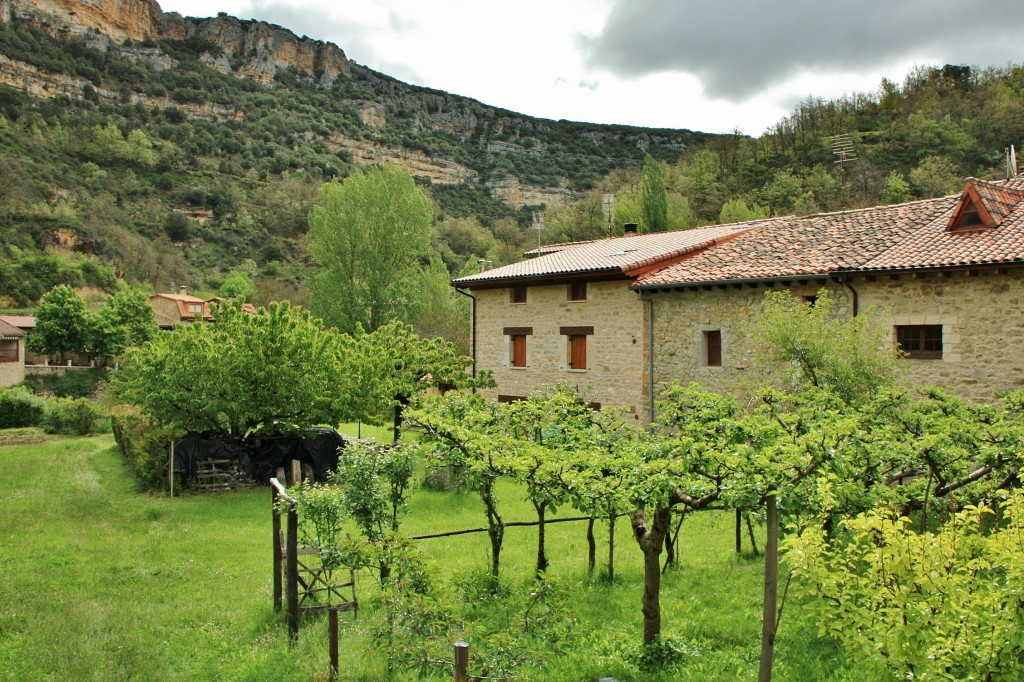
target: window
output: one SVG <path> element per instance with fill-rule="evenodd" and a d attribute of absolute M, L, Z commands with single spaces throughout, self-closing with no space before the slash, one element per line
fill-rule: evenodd
<path fill-rule="evenodd" d="M 905 353 L 908 358 L 917 359 L 937 359 L 942 357 L 943 346 L 941 325 L 902 325 L 895 328 L 898 347 Z"/>
<path fill-rule="evenodd" d="M 595 329 L 591 326 L 576 326 L 574 327 L 560 327 L 560 334 L 567 338 L 567 363 L 570 370 L 582 371 L 588 369 L 587 348 L 587 336 L 593 335 Z"/>
<path fill-rule="evenodd" d="M 587 337 L 584 335 L 568 335 L 569 347 L 569 368 L 573 370 L 587 370 L 587 350 L 586 345 Z"/>
<path fill-rule="evenodd" d="M 510 303 L 515 304 L 523 304 L 527 303 L 527 288 L 524 284 L 519 286 L 515 286 L 510 289 Z"/>
<path fill-rule="evenodd" d="M 712 330 L 703 332 L 704 342 L 704 354 L 705 366 L 714 367 L 718 367 L 722 366 L 722 355 L 721 330 Z"/>
<path fill-rule="evenodd" d="M 508 353 L 508 363 L 510 367 L 523 368 L 527 367 L 527 358 L 526 345 L 527 337 L 533 333 L 533 327 L 505 327 L 502 332 L 509 340 Z"/>
<path fill-rule="evenodd" d="M 199 303 L 188 303 L 188 309 L 190 313 L 203 313 L 203 304 Z"/>
<path fill-rule="evenodd" d="M 17 339 L 0 339 L 0 362 L 16 362 L 20 360 L 19 353 L 19 343 Z"/>
<path fill-rule="evenodd" d="M 587 301 L 587 286 L 586 282 L 575 282 L 568 285 L 568 301 Z"/>
<path fill-rule="evenodd" d="M 519 334 L 510 336 L 510 366 L 515 367 L 522 368 L 526 367 L 526 335 Z"/>

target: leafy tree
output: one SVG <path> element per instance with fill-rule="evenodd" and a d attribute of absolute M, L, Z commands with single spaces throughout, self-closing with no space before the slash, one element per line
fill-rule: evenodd
<path fill-rule="evenodd" d="M 416 185 L 407 171 L 390 163 L 348 176 L 344 182 L 332 181 L 322 187 L 319 201 L 310 214 L 309 252 L 318 267 L 310 283 L 310 308 L 328 323 L 344 331 L 353 332 L 360 326 L 371 332 L 390 321 L 406 317 L 416 298 L 415 283 L 429 245 L 432 210 L 430 200 Z"/>
<path fill-rule="evenodd" d="M 910 200 L 911 196 L 910 186 L 906 181 L 901 173 L 894 170 L 888 176 L 884 186 L 877 197 L 882 203 L 887 204 L 903 203 Z"/>
<path fill-rule="evenodd" d="M 729 200 L 724 203 L 718 217 L 719 223 L 724 224 L 729 224 L 745 222 L 766 218 L 769 216 L 769 210 L 755 203 L 748 204 L 743 198 L 735 198 Z"/>
<path fill-rule="evenodd" d="M 294 433 L 305 427 L 345 420 L 358 411 L 361 397 L 356 389 L 352 353 L 352 340 L 332 330 L 323 330 L 316 318 L 285 303 L 273 303 L 249 315 L 238 301 L 220 307 L 214 324 L 183 324 L 169 334 L 160 334 L 147 345 L 130 350 L 111 382 L 123 399 L 138 406 L 161 423 L 192 432 L 217 431 L 239 439 L 262 433 Z"/>
<path fill-rule="evenodd" d="M 1001 527 L 990 504 L 971 505 L 953 517 L 936 532 L 913 533 L 911 519 L 894 515 L 886 509 L 877 509 L 844 522 L 842 535 L 831 540 L 821 529 L 812 527 L 788 542 L 790 561 L 796 570 L 798 591 L 814 598 L 810 603 L 823 632 L 838 639 L 864 665 L 864 674 L 874 679 L 941 679 L 1018 680 L 1024 677 L 1024 642 L 1019 635 L 1022 604 L 1019 587 L 1024 581 L 1024 491 L 1014 490 L 1000 509 L 1006 524 Z"/>
<path fill-rule="evenodd" d="M 410 412 L 409 420 L 421 430 L 423 440 L 435 449 L 427 461 L 428 470 L 449 467 L 457 470 L 468 487 L 476 491 L 484 505 L 491 551 L 491 578 L 495 588 L 499 577 L 501 549 L 503 545 L 505 522 L 500 512 L 496 484 L 501 477 L 508 474 L 513 464 L 507 439 L 501 436 L 505 420 L 505 410 L 502 404 L 488 401 L 480 394 L 464 394 L 452 391 L 429 403 L 427 407 Z"/>
<path fill-rule="evenodd" d="M 245 272 L 238 270 L 234 270 L 227 275 L 221 286 L 220 291 L 221 296 L 228 298 L 236 298 L 246 302 L 250 302 L 254 300 L 256 291 L 250 275 Z"/>
<path fill-rule="evenodd" d="M 665 231 L 668 227 L 668 203 L 663 171 L 658 161 L 649 155 L 645 155 L 643 171 L 642 188 L 642 199 L 641 203 L 643 220 L 643 224 L 647 232 Z"/>
<path fill-rule="evenodd" d="M 86 351 L 90 343 L 92 332 L 92 326 L 83 299 L 68 285 L 57 285 L 43 296 L 36 310 L 36 324 L 28 343 L 29 349 L 36 353 L 49 355 L 58 354 L 63 364 L 66 354 Z"/>
<path fill-rule="evenodd" d="M 354 520 L 366 540 L 381 547 L 379 552 L 378 566 L 381 585 L 386 584 L 391 572 L 390 553 L 383 545 L 399 530 L 401 516 L 405 511 L 415 464 L 412 450 L 405 446 L 381 447 L 355 442 L 340 450 L 338 467 L 331 477 L 331 482 L 341 488 L 341 503 L 348 517 Z"/>
<path fill-rule="evenodd" d="M 481 371 L 474 377 L 465 370 L 472 365 L 472 359 L 459 354 L 453 344 L 441 338 L 428 339 L 417 336 L 410 325 L 395 320 L 381 327 L 371 334 L 357 335 L 360 364 L 361 406 L 359 410 L 360 420 L 376 424 L 384 414 L 393 418 L 395 441 L 399 439 L 403 422 L 405 408 L 411 403 L 414 397 L 431 389 L 467 388 L 493 386 L 491 371 Z"/>
<path fill-rule="evenodd" d="M 963 187 L 963 180 L 957 169 L 956 165 L 949 159 L 943 156 L 928 156 L 921 161 L 919 165 L 910 171 L 910 181 L 918 196 L 926 198 L 939 197 L 955 193 Z"/>
<path fill-rule="evenodd" d="M 120 356 L 126 348 L 139 346 L 151 340 L 159 331 L 153 309 L 147 296 L 140 290 L 123 285 L 119 290 L 109 297 L 94 319 L 92 348 L 95 352 L 111 357 Z"/>
<path fill-rule="evenodd" d="M 836 316 L 830 295 L 823 289 L 813 305 L 786 292 L 766 292 L 754 334 L 759 357 L 767 369 L 792 368 L 795 373 L 785 369 L 777 374 L 783 382 L 795 377 L 797 383 L 789 388 L 812 386 L 832 392 L 850 404 L 872 397 L 880 388 L 891 385 L 895 382 L 898 353 L 888 338 L 888 330 L 876 323 L 868 311 L 846 322 Z"/>

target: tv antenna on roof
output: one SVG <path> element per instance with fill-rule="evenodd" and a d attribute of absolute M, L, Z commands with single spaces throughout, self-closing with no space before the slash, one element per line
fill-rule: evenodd
<path fill-rule="evenodd" d="M 1013 179 L 1017 177 L 1018 173 L 1018 166 L 1016 153 L 1014 145 L 1010 145 L 1006 150 L 1006 169 L 1007 179 Z"/>
<path fill-rule="evenodd" d="M 536 212 L 532 212 L 533 228 L 537 230 L 538 248 L 541 248 L 541 232 L 545 226 L 545 217 L 544 212 Z"/>
<path fill-rule="evenodd" d="M 840 171 L 840 181 L 842 196 L 842 209 L 846 207 L 846 171 L 845 167 L 846 163 L 857 159 L 854 149 L 852 139 L 849 134 L 843 134 L 833 135 L 830 140 L 833 155 L 838 158 L 833 162 L 839 165 Z"/>
<path fill-rule="evenodd" d="M 603 205 L 605 209 L 607 224 L 606 230 L 609 235 L 612 233 L 613 225 L 613 217 L 614 195 L 615 194 L 607 193 L 603 195 Z"/>

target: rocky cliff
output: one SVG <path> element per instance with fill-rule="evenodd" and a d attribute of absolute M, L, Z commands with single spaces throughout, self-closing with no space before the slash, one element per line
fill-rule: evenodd
<path fill-rule="evenodd" d="M 163 13 L 156 0 L 0 0 L 0 21 L 9 21 L 12 16 L 34 19 L 53 30 L 87 36 L 92 44 L 105 41 L 108 47 L 129 41 L 148 42 L 164 38 L 179 40 L 197 38 L 211 43 L 220 49 L 220 54 L 208 56 L 208 66 L 267 84 L 281 71 L 292 69 L 301 73 L 315 74 L 325 86 L 348 71 L 348 61 L 343 51 L 333 44 L 298 36 L 287 29 L 263 22 L 240 20 L 222 13 L 214 18 L 187 18 L 175 13 Z"/>
<path fill-rule="evenodd" d="M 346 108 L 360 125 L 316 131 L 324 146 L 360 165 L 390 161 L 435 184 L 481 183 L 492 197 L 514 207 L 569 202 L 603 173 L 616 168 L 638 165 L 646 151 L 669 160 L 706 135 L 694 132 L 594 125 L 536 119 L 445 92 L 412 86 L 349 61 L 342 49 L 330 43 L 299 36 L 282 27 L 259 21 L 243 21 L 222 13 L 214 18 L 188 18 L 175 13 L 163 13 L 155 0 L 0 0 L 0 22 L 33 27 L 59 40 L 75 38 L 115 59 L 128 59 L 155 73 L 183 67 L 175 56 L 183 48 L 203 65 L 229 75 L 254 81 L 271 89 L 297 87 L 329 92 L 335 107 Z M 188 92 L 181 92 L 181 81 L 163 79 L 168 88 L 150 89 L 142 77 L 125 84 L 101 62 L 90 72 L 61 72 L 61 62 L 30 63 L 0 52 L 0 83 L 36 97 L 98 97 L 111 103 L 128 103 L 156 109 L 177 108 L 190 118 L 214 121 L 244 120 L 251 112 L 231 100 L 209 98 L 189 80 Z"/>

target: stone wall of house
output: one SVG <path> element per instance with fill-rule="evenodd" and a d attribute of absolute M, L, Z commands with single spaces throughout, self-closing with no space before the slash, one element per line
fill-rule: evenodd
<path fill-rule="evenodd" d="M 477 320 L 476 341 L 478 368 L 493 369 L 498 388 L 487 391 L 490 396 L 527 396 L 532 392 L 561 381 L 576 386 L 587 400 L 600 403 L 602 407 L 623 406 L 641 421 L 646 401 L 643 391 L 644 344 L 644 307 L 637 294 L 628 289 L 629 281 L 588 282 L 586 301 L 568 301 L 568 285 L 528 286 L 526 304 L 512 304 L 508 288 L 473 291 L 477 301 Z M 561 328 L 570 326 L 593 327 L 593 334 L 587 337 L 587 370 L 573 370 L 568 367 L 569 340 L 559 332 Z M 504 333 L 508 327 L 528 327 L 533 329 L 526 342 L 527 368 L 510 368 L 510 337 Z"/>
<path fill-rule="evenodd" d="M 750 335 L 767 287 L 731 287 L 644 293 L 652 302 L 654 321 L 654 385 L 655 399 L 667 387 L 675 382 L 684 383 L 696 382 L 704 389 L 746 395 L 763 377 L 754 358 Z M 828 290 L 838 315 L 849 309 L 849 291 L 832 282 L 825 284 L 797 284 L 789 287 L 777 286 L 771 290 L 787 290 L 798 296 L 816 296 L 823 287 Z M 706 332 L 719 331 L 721 336 L 721 366 L 707 366 Z"/>
<path fill-rule="evenodd" d="M 992 403 L 998 391 L 1024 387 L 1024 317 L 1021 313 L 1024 302 L 1024 270 L 1013 269 L 1004 271 L 991 270 L 903 275 L 893 278 L 881 275 L 872 279 L 858 278 L 853 285 L 859 291 L 861 307 L 876 306 L 884 311 L 884 318 L 889 325 L 942 325 L 942 359 L 907 359 L 902 362 L 904 381 L 911 386 L 939 385 L 966 399 Z"/>
<path fill-rule="evenodd" d="M 25 338 L 18 339 L 19 359 L 15 362 L 0 362 L 0 387 L 19 385 L 24 382 L 25 374 Z"/>
<path fill-rule="evenodd" d="M 892 328 L 894 344 L 896 325 L 942 325 L 943 357 L 935 359 L 903 359 L 899 364 L 900 380 L 909 387 L 942 386 L 960 397 L 981 402 L 993 402 L 998 391 L 1024 387 L 1024 316 L 1020 313 L 1024 298 L 1024 270 L 986 271 L 889 276 L 855 277 L 851 284 L 857 292 L 859 314 L 876 313 L 879 323 Z M 644 294 L 653 301 L 655 395 L 674 381 L 695 381 L 707 389 L 745 394 L 764 376 L 759 371 L 748 336 L 765 290 L 765 286 Z M 825 285 L 833 299 L 838 316 L 849 317 L 853 310 L 853 295 L 848 287 L 830 281 Z M 706 366 L 705 331 L 721 331 L 722 367 Z M 817 284 L 788 287 L 795 295 L 815 295 Z"/>

